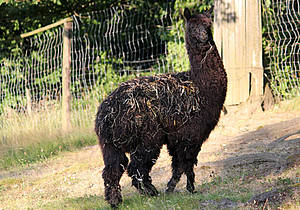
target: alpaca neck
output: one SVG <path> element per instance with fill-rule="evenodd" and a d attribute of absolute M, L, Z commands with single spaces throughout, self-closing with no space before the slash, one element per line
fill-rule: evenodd
<path fill-rule="evenodd" d="M 191 72 L 192 77 L 195 77 L 196 80 L 198 76 L 205 74 L 208 74 L 213 71 L 224 71 L 224 67 L 216 46 L 213 40 L 206 44 L 207 45 L 199 46 L 187 45 L 187 50 L 189 57 Z"/>
<path fill-rule="evenodd" d="M 195 83 L 197 85 L 202 87 L 202 89 L 207 89 L 207 91 L 220 91 L 220 94 L 226 92 L 227 88 L 227 78 L 225 70 L 223 64 L 222 60 L 217 50 L 217 48 L 214 42 L 210 41 L 207 45 L 195 47 L 195 46 L 188 45 L 187 50 L 189 56 L 191 71 L 190 69 L 191 74 L 191 78 Z M 215 84 L 219 84 L 218 90 L 216 90 Z"/>
<path fill-rule="evenodd" d="M 189 53 L 190 66 L 192 71 L 199 69 L 205 70 L 205 67 L 208 67 L 203 65 L 205 64 L 204 63 L 208 62 L 206 61 L 209 56 L 215 48 L 215 45 L 208 44 L 210 45 L 203 47 L 204 48 L 200 50 L 196 49 L 195 48 L 193 53 Z"/>

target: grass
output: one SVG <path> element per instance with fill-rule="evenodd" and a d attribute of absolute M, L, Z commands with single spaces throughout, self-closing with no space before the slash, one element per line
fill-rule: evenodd
<path fill-rule="evenodd" d="M 159 196 L 155 197 L 150 197 L 141 195 L 132 187 L 128 185 L 123 186 L 123 200 L 118 209 L 123 210 L 128 209 L 132 210 L 149 209 L 165 210 L 174 209 L 174 210 L 185 209 L 258 209 L 258 207 L 245 206 L 245 203 L 254 195 L 260 192 L 269 191 L 280 188 L 286 188 L 287 186 L 299 186 L 299 178 L 294 177 L 295 172 L 287 171 L 279 176 L 257 177 L 251 181 L 247 181 L 243 180 L 244 174 L 227 176 L 227 177 L 216 176 L 209 181 L 196 186 L 197 193 L 191 194 L 182 188 L 178 188 L 176 192 L 171 194 L 167 194 L 163 193 L 163 187 L 158 188 L 161 192 Z M 72 188 L 76 184 L 80 185 L 80 181 L 74 177 L 72 181 L 65 177 L 70 177 L 80 171 L 88 170 L 90 166 L 80 163 L 74 163 L 74 165 L 59 172 L 36 179 L 20 178 L 8 178 L 0 180 L 0 202 L 4 199 L 10 198 L 12 203 L 8 203 L 11 209 L 20 208 L 20 200 L 25 199 L 29 201 L 24 207 L 32 209 L 65 209 L 69 210 L 82 209 L 111 209 L 103 197 L 103 192 L 99 192 L 94 194 L 80 194 L 76 196 L 66 192 L 62 194 L 57 191 L 59 185 L 64 185 L 62 181 L 68 182 L 65 188 Z M 299 195 L 297 198 L 297 190 L 282 203 L 268 204 L 266 209 L 299 209 Z M 19 205 L 14 205 L 14 199 L 18 199 Z M 55 189 L 51 189 L 50 185 L 46 185 L 52 182 Z"/>
<path fill-rule="evenodd" d="M 210 203 L 210 209 L 218 209 L 218 202 L 224 199 L 224 198 L 233 202 L 243 202 L 247 200 L 252 196 L 249 190 L 243 187 L 239 186 L 241 183 L 237 181 L 239 179 L 232 178 L 225 180 L 218 177 L 210 183 L 205 183 L 200 186 L 199 192 L 192 194 L 185 191 L 181 192 L 177 192 L 170 194 L 161 193 L 158 197 L 151 197 L 140 195 L 135 192 L 129 195 L 125 192 L 123 197 L 123 201 L 120 205 L 118 209 L 129 209 L 133 210 L 148 209 L 204 209 L 206 201 L 215 201 L 215 206 Z M 69 209 L 111 209 L 102 196 L 90 195 L 83 196 L 85 197 L 68 198 L 58 201 L 50 202 L 43 206 L 40 207 L 43 209 L 62 209 L 60 208 Z M 238 190 L 232 190 L 233 185 Z"/>
<path fill-rule="evenodd" d="M 277 108 L 281 111 L 292 111 L 299 110 L 300 108 L 300 96 L 296 97 L 292 99 L 284 101 L 278 105 L 277 104 Z"/>
<path fill-rule="evenodd" d="M 140 195 L 137 193 L 133 193 L 123 196 L 123 200 L 118 209 L 129 209 L 133 210 L 146 209 L 155 209 L 159 210 L 176 209 L 220 209 L 222 206 L 222 209 L 255 209 L 258 207 L 246 207 L 245 204 L 256 192 L 257 180 L 253 180 L 253 182 L 245 184 L 237 177 L 223 179 L 220 177 L 216 177 L 211 182 L 202 184 L 199 188 L 197 193 L 193 194 L 186 192 L 178 192 L 171 194 L 162 193 L 156 197 L 149 197 Z M 92 195 L 85 195 L 87 196 L 72 198 L 66 198 L 59 201 L 50 202 L 40 207 L 43 209 L 62 209 L 60 208 L 69 209 L 111 209 L 107 203 L 104 200 L 102 196 Z M 277 208 L 281 206 L 285 209 L 297 209 L 298 201 L 289 201 L 282 204 L 276 204 L 268 207 Z M 280 178 L 272 180 L 272 187 L 276 187 L 277 182 L 282 182 L 283 179 Z"/>
<path fill-rule="evenodd" d="M 295 183 L 299 182 L 290 178 L 274 177 L 265 182 L 263 181 L 265 177 L 259 177 L 251 182 L 245 183 L 240 177 L 236 176 L 237 177 L 228 177 L 226 178 L 216 177 L 207 183 L 204 183 L 197 188 L 198 192 L 194 194 L 191 194 L 185 191 L 168 194 L 162 193 L 156 197 L 151 197 L 140 195 L 132 189 L 130 192 L 123 192 L 123 202 L 120 204 L 118 209 L 122 210 L 128 209 L 132 210 L 149 209 L 165 210 L 174 209 L 174 210 L 185 209 L 258 209 L 258 206 L 245 206 L 245 203 L 262 188 L 269 187 L 269 190 L 281 188 L 286 188 L 287 184 Z M 39 206 L 42 209 L 111 209 L 102 196 L 94 195 L 86 195 L 81 197 L 75 197 L 65 198 L 44 204 Z M 283 202 L 268 204 L 266 209 L 299 209 L 299 195 L 297 198 L 297 191 L 294 191 L 292 195 Z"/>
<path fill-rule="evenodd" d="M 61 137 L 51 141 L 46 141 L 33 143 L 22 148 L 11 148 L 6 151 L 1 157 L 0 162 L 0 167 L 6 169 L 13 166 L 25 165 L 45 160 L 58 154 L 63 151 L 73 151 L 77 149 L 81 148 L 85 146 L 94 145 L 97 143 L 96 139 L 94 135 L 86 136 L 76 135 L 74 136 L 70 135 L 66 137 Z"/>
<path fill-rule="evenodd" d="M 94 119 L 90 119 L 90 117 L 95 115 L 93 111 L 74 111 L 72 114 L 72 120 L 73 128 L 67 133 L 63 133 L 61 127 L 61 109 L 55 107 L 49 110 L 36 111 L 29 116 L 25 113 L 10 112 L 8 117 L 4 115 L 0 116 L 0 121 L 3 125 L 0 129 L 0 169 L 6 169 L 10 167 L 21 165 L 25 165 L 45 160 L 58 154 L 63 151 L 72 151 L 86 146 L 98 144 L 93 129 L 93 125 Z"/>

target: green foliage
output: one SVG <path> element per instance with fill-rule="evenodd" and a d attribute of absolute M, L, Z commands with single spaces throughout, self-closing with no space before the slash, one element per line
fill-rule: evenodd
<path fill-rule="evenodd" d="M 23 50 L 28 48 L 28 44 L 21 39 L 20 35 L 50 24 L 67 17 L 78 14 L 109 8 L 115 5 L 125 5 L 138 10 L 149 9 L 149 5 L 148 1 L 140 0 L 131 1 L 115 0 L 104 0 L 106 1 L 98 0 L 71 0 L 67 1 L 55 0 L 46 0 L 20 1 L 9 0 L 0 2 L 0 49 L 7 49 L 7 52 L 1 52 L 0 57 L 9 55 L 13 52 Z M 157 4 L 162 5 L 165 1 L 161 0 L 154 3 Z M 156 12 L 150 8 L 151 13 Z"/>
<path fill-rule="evenodd" d="M 189 69 L 189 60 L 187 55 L 185 46 L 183 42 L 177 42 L 169 41 L 167 47 L 168 45 L 168 54 L 166 58 L 168 64 L 174 72 L 188 71 Z"/>
<path fill-rule="evenodd" d="M 300 95 L 300 86 L 299 88 L 300 81 L 299 74 L 296 69 L 296 60 L 291 57 L 294 53 L 294 46 L 293 42 L 297 43 L 296 42 L 293 36 L 291 31 L 295 30 L 296 25 L 290 24 L 284 24 L 291 21 L 287 19 L 287 14 L 292 7 L 293 2 L 288 2 L 281 4 L 272 4 L 270 0 L 266 0 L 262 5 L 262 34 L 263 54 L 264 52 L 263 60 L 263 64 L 265 68 L 265 75 L 275 95 L 281 98 L 286 99 Z M 281 23 L 277 22 L 280 18 Z M 278 25 L 280 24 L 284 25 L 284 27 Z M 289 19 L 294 17 L 290 16 Z M 293 62 L 295 63 L 293 67 Z"/>
<path fill-rule="evenodd" d="M 163 39 L 168 41 L 167 44 L 168 54 L 167 52 L 166 58 L 168 66 L 174 71 L 177 72 L 185 71 L 189 70 L 189 62 L 184 42 L 184 20 L 182 14 L 184 8 L 188 8 L 193 9 L 194 12 L 200 12 L 208 8 L 212 5 L 214 1 L 212 0 L 201 1 L 201 4 L 197 1 L 189 0 L 181 1 L 183 0 L 176 0 L 174 4 L 174 12 L 173 16 L 174 20 L 171 29 L 167 35 L 164 34 Z"/>
<path fill-rule="evenodd" d="M 125 70 L 123 73 L 119 73 L 113 68 L 113 64 L 122 64 L 122 60 L 113 58 L 109 59 L 106 52 L 104 52 L 100 54 L 100 62 L 96 63 L 94 67 L 95 69 L 95 73 L 98 77 L 95 85 L 95 88 L 99 89 L 103 94 L 101 95 L 104 96 L 104 97 L 110 93 L 111 91 L 117 87 L 119 83 L 127 81 L 129 79 L 134 77 L 134 75 L 129 75 Z"/>
<path fill-rule="evenodd" d="M 300 95 L 300 87 L 297 87 L 297 82 L 295 81 L 299 80 L 291 70 L 292 69 L 288 66 L 284 69 L 286 70 L 279 70 L 275 73 L 274 74 L 273 72 L 274 76 L 271 81 L 271 87 L 276 95 L 281 97 L 285 99 L 289 99 L 296 96 Z"/>

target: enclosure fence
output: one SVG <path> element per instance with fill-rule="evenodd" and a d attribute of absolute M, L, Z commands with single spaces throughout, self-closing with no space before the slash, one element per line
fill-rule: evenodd
<path fill-rule="evenodd" d="M 172 10 L 175 2 L 167 2 L 157 8 L 151 8 L 140 10 L 119 6 L 100 11 L 73 16 L 71 21 L 70 42 L 70 74 L 69 78 L 71 98 L 70 103 L 70 123 L 72 128 L 87 127 L 93 127 L 94 120 L 97 108 L 101 102 L 119 83 L 138 76 L 177 71 L 184 71 L 188 69 L 188 62 L 184 44 L 182 20 L 178 21 L 180 17 L 174 17 Z M 8 128 L 22 130 L 24 126 L 29 124 L 32 128 L 36 127 L 56 129 L 61 128 L 65 112 L 63 108 L 63 78 L 64 70 L 63 63 L 66 28 L 62 25 L 32 36 L 24 38 L 24 48 L 20 53 L 7 57 L 0 53 L 0 78 L 1 82 L 0 99 L 0 137 L 2 141 L 9 132 Z"/>
<path fill-rule="evenodd" d="M 263 32 L 264 64 L 266 77 L 269 81 L 274 93 L 281 98 L 289 98 L 300 94 L 300 21 L 299 0 L 263 0 L 262 7 Z"/>
<path fill-rule="evenodd" d="M 189 66 L 184 44 L 183 21 L 178 14 L 174 14 L 175 5 L 174 1 L 168 1 L 158 7 L 149 6 L 140 11 L 136 9 L 123 6 L 113 7 L 105 10 L 72 16 L 70 42 L 70 92 L 71 96 L 70 109 L 70 123 L 73 128 L 92 127 L 98 106 L 105 97 L 122 82 L 135 77 L 145 75 L 188 70 Z M 39 127 L 47 132 L 61 128 L 63 115 L 62 103 L 63 95 L 63 48 L 65 31 L 63 25 L 24 39 L 23 50 L 10 56 L 4 51 L 0 52 L 0 138 L 3 142 L 11 129 L 23 129 L 25 125 L 34 128 Z M 262 0 L 262 7 L 264 61 L 265 75 L 276 95 L 286 98 L 299 94 L 300 82 L 299 57 L 299 0 Z M 45 130 L 48 124 L 49 129 Z"/>

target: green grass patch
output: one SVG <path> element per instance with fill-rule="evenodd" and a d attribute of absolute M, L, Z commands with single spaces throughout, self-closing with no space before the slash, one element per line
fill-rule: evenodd
<path fill-rule="evenodd" d="M 80 148 L 91 145 L 97 144 L 96 135 L 86 135 L 80 134 L 82 135 L 76 134 L 78 135 L 68 135 L 65 137 L 60 137 L 53 140 L 42 141 L 30 144 L 24 147 L 18 148 L 11 148 L 6 151 L 1 155 L 0 162 L 0 168 L 6 169 L 10 167 L 22 165 L 27 165 L 33 163 L 42 161 L 59 154 L 60 152 L 65 151 L 73 151 Z"/>
<path fill-rule="evenodd" d="M 219 203 L 220 199 L 215 197 L 215 195 L 205 195 L 201 193 L 191 194 L 187 193 L 176 193 L 168 195 L 164 193 L 156 197 L 149 197 L 137 194 L 137 193 L 132 194 L 129 196 L 124 196 L 123 201 L 119 206 L 119 210 L 126 209 L 134 210 L 147 209 L 200 209 L 204 207 L 200 204 L 208 200 L 214 200 Z M 74 198 L 68 198 L 62 201 L 54 202 L 49 203 L 41 207 L 44 209 L 99 209 L 111 209 L 108 203 L 104 200 L 103 196 L 99 196 L 93 195 L 94 196 L 89 196 Z M 213 205 L 210 206 L 213 207 Z"/>
<path fill-rule="evenodd" d="M 210 183 L 205 183 L 198 187 L 198 192 L 194 194 L 190 194 L 184 190 L 181 192 L 177 192 L 170 194 L 160 193 L 160 195 L 156 197 L 143 196 L 137 193 L 134 188 L 130 189 L 130 192 L 125 190 L 123 193 L 123 201 L 119 206 L 119 210 L 126 209 L 134 210 L 147 209 L 155 209 L 159 210 L 170 209 L 202 209 L 207 207 L 209 209 L 219 209 L 221 201 L 225 199 L 230 201 L 234 204 L 233 209 L 238 208 L 238 205 L 247 201 L 252 195 L 249 189 L 236 178 L 221 179 L 220 177 L 216 177 Z M 82 197 L 68 198 L 58 201 L 50 202 L 43 206 L 40 207 L 43 209 L 111 209 L 108 203 L 104 199 L 103 195 L 89 195 Z"/>
<path fill-rule="evenodd" d="M 10 167 L 29 164 L 45 160 L 58 154 L 63 151 L 72 151 L 87 146 L 97 144 L 96 135 L 93 130 L 95 114 L 99 103 L 95 98 L 89 98 L 88 94 L 86 101 L 87 101 L 85 105 L 80 105 L 76 99 L 72 105 L 71 118 L 71 128 L 67 133 L 62 130 L 62 111 L 60 101 L 47 101 L 47 107 L 51 107 L 49 108 L 41 107 L 30 114 L 28 113 L 19 113 L 10 109 L 10 112 L 3 113 L 0 117 L 0 168 L 6 169 Z M 74 103 L 78 105 L 76 108 Z"/>

